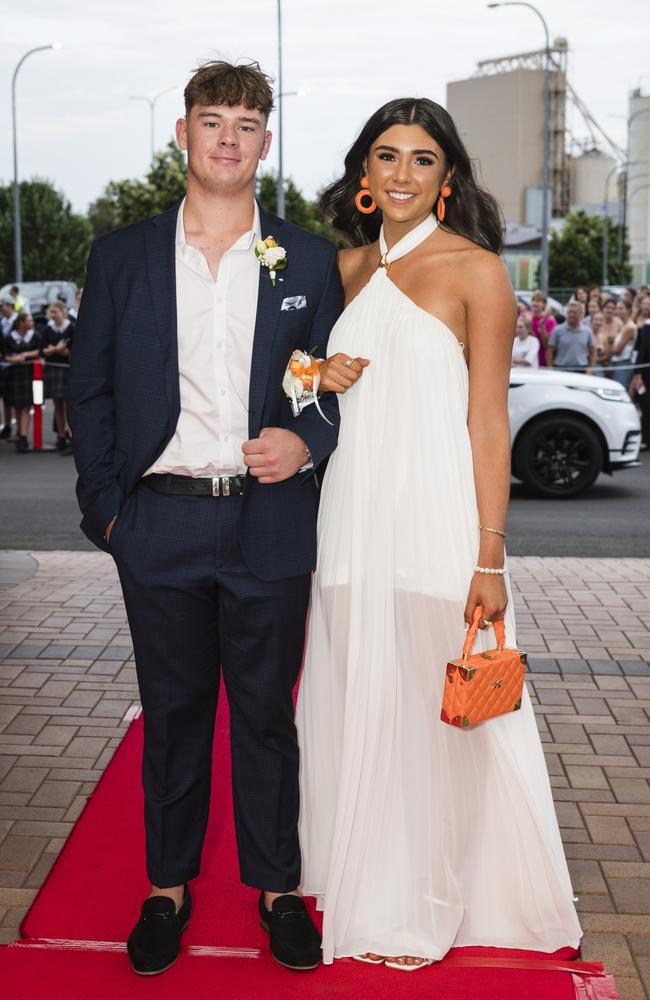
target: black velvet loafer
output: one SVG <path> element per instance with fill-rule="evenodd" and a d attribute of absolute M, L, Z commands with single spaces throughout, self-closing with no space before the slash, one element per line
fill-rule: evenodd
<path fill-rule="evenodd" d="M 192 904 L 189 890 L 186 884 L 183 902 L 177 914 L 174 901 L 169 897 L 164 896 L 150 897 L 143 903 L 140 918 L 128 939 L 127 949 L 133 970 L 140 975 L 155 975 L 163 972 L 172 966 L 179 955 L 181 935 L 188 926 Z"/>
<path fill-rule="evenodd" d="M 321 959 L 321 938 L 309 915 L 305 903 L 300 897 L 293 895 L 282 895 L 275 899 L 270 910 L 266 909 L 263 891 L 259 898 L 259 910 L 261 927 L 270 935 L 271 954 L 277 962 L 287 968 L 298 971 L 305 971 L 317 968 Z"/>

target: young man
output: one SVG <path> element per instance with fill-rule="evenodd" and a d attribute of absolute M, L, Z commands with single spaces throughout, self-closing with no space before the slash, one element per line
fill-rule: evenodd
<path fill-rule="evenodd" d="M 72 359 L 70 410 L 83 530 L 100 547 L 112 552 L 119 572 L 133 640 L 145 727 L 143 774 L 148 873 L 152 889 L 127 945 L 133 968 L 144 975 L 163 971 L 174 962 L 192 907 L 187 883 L 197 875 L 209 808 L 211 751 L 221 663 L 230 705 L 236 828 L 242 881 L 261 890 L 258 907 L 276 960 L 294 969 L 314 968 L 320 960 L 320 939 L 296 890 L 301 876 L 298 840 L 298 753 L 291 698 L 301 662 L 311 573 L 316 555 L 317 466 L 337 447 L 338 409 L 333 394 L 320 403 L 331 425 L 311 405 L 296 419 L 280 385 L 291 353 L 297 347 L 325 357 L 329 333 L 343 306 L 334 246 L 265 212 L 254 200 L 255 173 L 269 152 L 272 91 L 258 65 L 235 66 L 216 61 L 200 68 L 185 89 L 186 117 L 177 122 L 177 142 L 188 154 L 187 194 L 179 207 L 101 238 L 92 246 Z M 286 251 L 286 268 L 274 276 L 255 257 L 256 241 L 271 234 Z M 293 311 L 282 304 L 297 295 L 303 306 Z"/>

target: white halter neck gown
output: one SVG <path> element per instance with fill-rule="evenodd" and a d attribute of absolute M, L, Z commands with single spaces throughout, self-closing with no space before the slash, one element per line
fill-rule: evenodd
<path fill-rule="evenodd" d="M 323 960 L 369 952 L 440 959 L 452 946 L 479 945 L 547 951 L 578 944 L 581 935 L 540 741 L 528 693 L 520 710 L 464 732 L 441 723 L 440 714 L 446 663 L 460 654 L 464 638 L 463 611 L 479 547 L 478 516 L 467 422 L 468 372 L 461 343 L 445 324 L 410 301 L 381 267 L 341 316 L 332 333 L 328 350 L 372 359 L 358 384 L 341 397 L 340 443 L 326 470 L 320 506 L 318 562 L 313 584 L 307 652 L 297 711 L 301 756 L 301 839 L 304 894 L 316 896 L 324 912 Z M 436 228 L 432 217 L 413 230 L 388 253 L 389 263 L 409 252 Z M 507 643 L 516 645 L 512 603 L 505 616 Z M 478 639 L 476 649 L 495 646 L 491 629 Z"/>

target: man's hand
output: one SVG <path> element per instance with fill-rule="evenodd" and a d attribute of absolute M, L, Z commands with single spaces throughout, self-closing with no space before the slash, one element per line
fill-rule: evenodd
<path fill-rule="evenodd" d="M 117 514 L 109 523 L 105 531 L 105 539 L 107 543 L 109 542 L 111 533 L 116 520 L 117 520 Z"/>
<path fill-rule="evenodd" d="M 245 462 L 251 474 L 263 484 L 271 484 L 284 481 L 292 477 L 307 462 L 307 451 L 304 441 L 294 432 L 282 428 L 272 427 L 262 429 L 259 438 L 246 441 L 242 447 Z"/>
<path fill-rule="evenodd" d="M 338 353 L 320 363 L 319 368 L 320 382 L 318 391 L 325 392 L 330 391 L 338 393 L 345 393 L 361 376 L 364 370 L 371 362 L 366 358 L 352 358 L 344 353 Z"/>

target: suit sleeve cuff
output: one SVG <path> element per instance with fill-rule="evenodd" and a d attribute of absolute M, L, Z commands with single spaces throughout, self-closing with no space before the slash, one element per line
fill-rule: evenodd
<path fill-rule="evenodd" d="M 103 539 L 108 525 L 119 512 L 123 503 L 123 497 L 118 481 L 111 482 L 101 491 L 83 512 Z"/>

